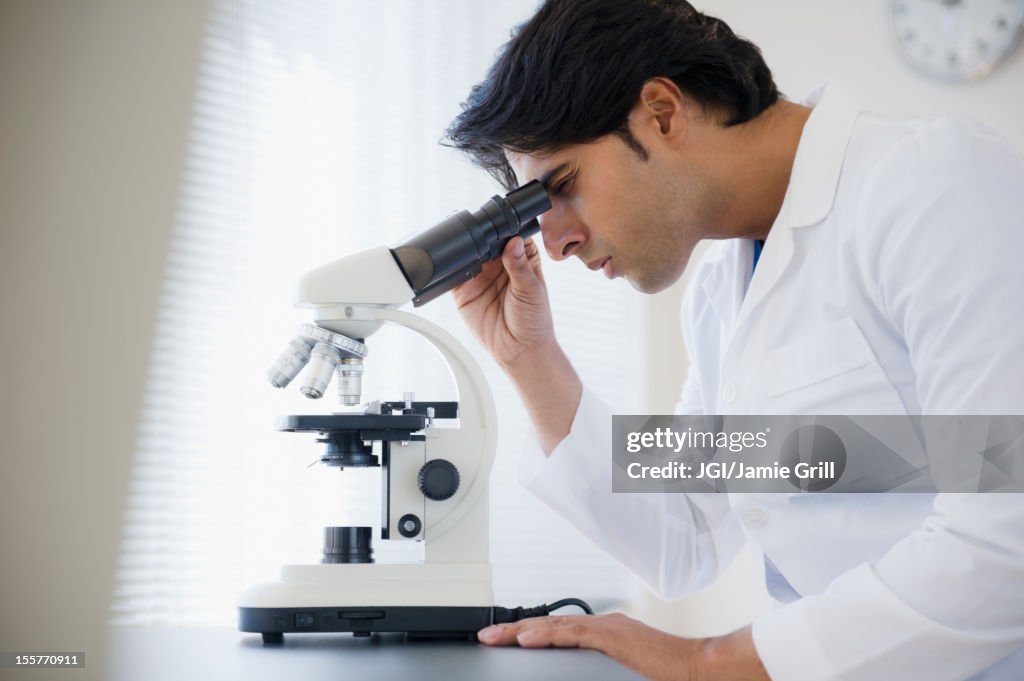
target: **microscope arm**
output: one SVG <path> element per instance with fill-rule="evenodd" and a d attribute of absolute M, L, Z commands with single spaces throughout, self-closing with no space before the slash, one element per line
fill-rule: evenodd
<path fill-rule="evenodd" d="M 405 327 L 423 336 L 439 351 L 453 375 L 459 402 L 459 431 L 474 442 L 472 462 L 463 459 L 460 468 L 465 487 L 458 496 L 458 503 L 428 528 L 433 539 L 428 545 L 428 551 L 435 554 L 463 553 L 464 548 L 446 550 L 441 539 L 449 529 L 461 523 L 462 547 L 477 546 L 469 553 L 476 554 L 482 547 L 486 561 L 486 528 L 468 533 L 476 538 L 465 537 L 468 523 L 486 522 L 489 478 L 496 450 L 497 416 L 492 394 L 479 366 L 462 344 L 444 329 L 420 316 L 395 308 L 413 298 L 413 293 L 390 250 L 381 246 L 334 261 L 305 275 L 300 282 L 296 295 L 296 305 L 311 308 L 317 326 L 353 338 L 364 339 L 386 322 Z"/>

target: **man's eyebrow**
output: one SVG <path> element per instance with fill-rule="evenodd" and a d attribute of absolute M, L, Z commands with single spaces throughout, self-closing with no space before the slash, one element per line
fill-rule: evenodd
<path fill-rule="evenodd" d="M 543 175 L 540 179 L 541 184 L 547 189 L 549 183 L 552 178 L 570 166 L 570 162 L 564 162 L 559 165 L 543 174 Z"/>

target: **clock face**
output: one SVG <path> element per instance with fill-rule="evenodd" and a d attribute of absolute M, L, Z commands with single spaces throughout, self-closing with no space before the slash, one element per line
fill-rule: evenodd
<path fill-rule="evenodd" d="M 1014 50 L 1020 40 L 1024 18 L 1024 0 L 892 0 L 892 23 L 901 53 L 910 64 L 927 75 L 941 79 L 959 81 L 976 79 L 988 74 L 994 67 Z"/>

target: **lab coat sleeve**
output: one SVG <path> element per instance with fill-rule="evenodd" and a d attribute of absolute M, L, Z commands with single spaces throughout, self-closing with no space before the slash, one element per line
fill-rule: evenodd
<path fill-rule="evenodd" d="M 918 394 L 924 414 L 1024 414 L 1024 315 L 1020 304 L 1024 277 L 1024 160 L 983 131 L 953 119 L 938 119 L 930 129 L 904 142 L 917 150 L 896 147 L 878 166 L 865 196 L 857 230 L 857 247 L 866 284 L 875 284 L 877 304 L 905 340 L 916 376 Z M 851 681 L 885 678 L 937 681 L 967 679 L 1024 645 L 1024 494 L 937 494 L 932 516 L 874 563 L 865 563 L 835 579 L 824 593 L 804 598 L 768 614 L 753 624 L 754 643 L 771 678 L 778 681 L 841 679 Z"/>
<path fill-rule="evenodd" d="M 584 389 L 570 432 L 547 457 L 534 433 L 530 433 L 520 459 L 519 481 L 585 536 L 636 575 L 655 593 L 666 599 L 677 598 L 710 584 L 721 570 L 730 563 L 744 543 L 743 532 L 729 509 L 727 494 L 612 493 L 612 410 L 588 389 Z"/>

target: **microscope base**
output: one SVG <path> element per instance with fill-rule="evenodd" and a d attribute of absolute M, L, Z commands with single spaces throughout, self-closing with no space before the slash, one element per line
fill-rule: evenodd
<path fill-rule="evenodd" d="M 363 564 L 333 564 L 287 565 L 282 568 L 281 581 L 256 585 L 245 591 L 239 599 L 239 631 L 263 634 L 265 643 L 280 642 L 283 633 L 348 632 L 362 637 L 374 632 L 398 632 L 421 637 L 444 638 L 453 637 L 475 639 L 475 632 L 491 623 L 494 602 L 491 584 L 491 566 L 485 562 L 473 563 Z"/>
<path fill-rule="evenodd" d="M 418 638 L 452 638 L 475 640 L 477 631 L 491 624 L 493 608 L 488 607 L 436 606 L 407 606 L 351 607 L 338 606 L 309 608 L 263 608 L 239 607 L 239 629 L 245 632 L 262 633 L 264 644 L 281 643 L 285 633 L 351 633 L 357 636 L 366 636 L 378 632 L 395 632 Z"/>

